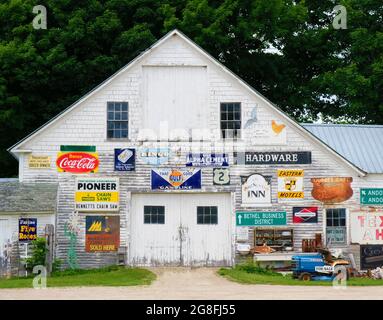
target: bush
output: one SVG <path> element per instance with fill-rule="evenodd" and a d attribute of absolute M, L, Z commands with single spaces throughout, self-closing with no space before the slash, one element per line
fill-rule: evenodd
<path fill-rule="evenodd" d="M 44 238 L 37 238 L 36 240 L 32 241 L 32 253 L 31 257 L 26 259 L 26 268 L 28 271 L 32 271 L 35 266 L 41 265 L 45 266 L 45 261 L 47 249 L 46 248 L 46 239 Z"/>
<path fill-rule="evenodd" d="M 239 264 L 237 267 L 238 270 L 244 271 L 248 273 L 253 273 L 260 274 L 271 275 L 278 274 L 271 269 L 272 268 L 266 267 L 267 268 L 261 267 L 259 263 L 254 263 L 252 260 L 250 261 L 245 262 L 247 263 Z"/>

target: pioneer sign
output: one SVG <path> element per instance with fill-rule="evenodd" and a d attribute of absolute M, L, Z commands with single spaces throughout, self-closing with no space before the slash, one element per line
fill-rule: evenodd
<path fill-rule="evenodd" d="M 115 211 L 119 210 L 119 178 L 76 178 L 75 205 L 75 209 L 78 211 Z"/>
<path fill-rule="evenodd" d="M 253 165 L 283 164 L 311 164 L 311 152 L 307 151 L 298 151 L 294 152 L 290 151 L 290 152 L 284 151 L 286 152 L 252 152 L 238 153 L 238 164 Z"/>

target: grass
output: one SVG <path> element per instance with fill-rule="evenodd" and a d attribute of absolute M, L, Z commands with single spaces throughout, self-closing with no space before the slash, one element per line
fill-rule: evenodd
<path fill-rule="evenodd" d="M 54 273 L 51 277 L 47 278 L 47 287 L 62 287 L 85 286 L 125 286 L 146 285 L 150 284 L 156 278 L 155 274 L 148 270 L 140 268 L 129 268 L 114 266 L 96 269 L 70 270 Z M 0 279 L 0 289 L 9 288 L 32 288 L 33 277 L 28 277 L 26 278 L 20 278 Z"/>
<path fill-rule="evenodd" d="M 293 279 L 291 274 L 287 274 L 284 276 L 281 274 L 268 269 L 264 269 L 252 263 L 248 263 L 240 265 L 233 268 L 221 268 L 218 272 L 218 274 L 232 281 L 244 284 L 258 284 L 300 286 L 332 286 L 332 281 L 302 281 L 297 279 Z M 367 278 L 352 278 L 347 281 L 347 286 L 383 286 L 383 280 L 378 280 Z"/>

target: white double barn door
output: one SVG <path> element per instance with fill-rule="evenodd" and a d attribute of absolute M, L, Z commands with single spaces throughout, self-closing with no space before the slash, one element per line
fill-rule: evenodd
<path fill-rule="evenodd" d="M 232 252 L 231 239 L 231 199 L 229 193 L 215 193 L 205 194 L 195 193 L 191 194 L 181 193 L 166 193 L 162 194 L 132 194 L 131 227 L 131 234 L 129 250 L 129 259 L 131 264 L 135 265 L 158 266 L 164 265 L 177 266 L 212 266 L 231 265 Z M 161 206 L 164 213 L 164 223 L 145 223 L 144 218 L 145 206 Z M 217 219 L 213 218 L 213 223 L 201 223 L 202 221 L 197 221 L 197 215 L 198 207 L 202 207 L 199 212 L 203 211 L 216 213 Z M 205 218 L 205 222 L 209 222 L 209 217 Z"/>

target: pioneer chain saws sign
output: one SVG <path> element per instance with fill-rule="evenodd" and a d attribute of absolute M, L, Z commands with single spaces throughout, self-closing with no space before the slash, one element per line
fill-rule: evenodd
<path fill-rule="evenodd" d="M 75 209 L 78 211 L 119 211 L 119 178 L 76 178 L 75 197 Z"/>

